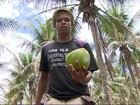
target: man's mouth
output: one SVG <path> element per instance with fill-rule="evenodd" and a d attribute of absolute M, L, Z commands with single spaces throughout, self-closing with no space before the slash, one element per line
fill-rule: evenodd
<path fill-rule="evenodd" d="M 61 26 L 60 29 L 67 28 L 66 26 Z"/>

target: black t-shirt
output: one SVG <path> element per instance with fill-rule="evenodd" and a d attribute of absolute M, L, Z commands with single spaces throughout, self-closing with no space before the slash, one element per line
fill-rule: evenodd
<path fill-rule="evenodd" d="M 76 49 L 81 47 L 73 38 L 71 41 L 64 43 L 60 43 L 56 41 L 50 43 L 43 46 L 42 49 L 41 58 L 40 67 L 40 71 L 44 72 L 49 73 L 50 77 L 49 82 L 49 87 L 48 94 L 55 98 L 60 99 L 69 99 L 83 95 L 89 95 L 89 91 L 87 91 L 87 85 L 84 85 L 74 80 L 71 76 L 66 67 L 65 59 L 65 55 L 70 52 Z M 88 69 L 92 72 L 98 69 L 92 52 L 90 47 L 88 43 L 85 43 L 84 46 L 85 49 L 89 52 L 91 59 L 90 65 Z"/>

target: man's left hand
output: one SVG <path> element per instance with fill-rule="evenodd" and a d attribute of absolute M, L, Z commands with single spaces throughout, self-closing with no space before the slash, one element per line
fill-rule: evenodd
<path fill-rule="evenodd" d="M 81 66 L 78 61 L 75 61 L 75 62 L 77 66 L 77 68 L 75 69 L 72 64 L 67 65 L 67 68 L 71 75 L 73 79 L 83 84 L 87 81 L 85 81 L 86 79 L 86 77 L 88 74 L 89 73 L 87 68 L 85 66 Z"/>

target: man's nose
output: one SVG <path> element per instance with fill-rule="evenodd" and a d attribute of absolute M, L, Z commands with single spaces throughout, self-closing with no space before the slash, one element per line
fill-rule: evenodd
<path fill-rule="evenodd" d="M 60 23 L 65 24 L 66 23 L 65 20 L 61 20 L 63 21 Z"/>

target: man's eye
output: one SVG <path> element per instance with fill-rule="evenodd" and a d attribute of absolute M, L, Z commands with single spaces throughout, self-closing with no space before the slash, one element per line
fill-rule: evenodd
<path fill-rule="evenodd" d="M 65 19 L 66 22 L 69 22 L 71 20 L 69 19 Z"/>
<path fill-rule="evenodd" d="M 58 19 L 57 22 L 61 22 L 63 20 Z"/>

